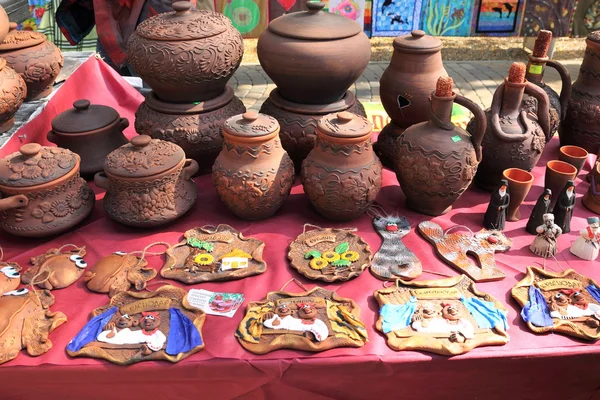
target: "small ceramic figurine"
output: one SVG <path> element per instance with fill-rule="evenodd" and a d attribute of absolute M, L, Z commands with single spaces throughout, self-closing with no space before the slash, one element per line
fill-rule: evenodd
<path fill-rule="evenodd" d="M 31 262 L 32 266 L 22 275 L 21 279 L 23 284 L 37 285 L 42 288 L 50 290 L 66 288 L 78 280 L 85 271 L 87 264 L 83 258 L 86 254 L 85 246 L 80 248 L 74 245 L 66 245 L 57 249 L 55 248 L 50 249 L 41 255 L 31 258 Z M 70 250 L 62 251 L 66 247 L 74 247 Z"/>
<path fill-rule="evenodd" d="M 492 195 L 486 212 L 484 218 L 484 227 L 487 229 L 500 230 L 504 230 L 506 219 L 506 211 L 510 202 L 510 195 L 508 189 L 508 180 L 502 179 L 498 188 Z"/>
<path fill-rule="evenodd" d="M 530 250 L 537 255 L 545 258 L 554 257 L 557 251 L 557 237 L 562 233 L 562 229 L 554 223 L 554 215 L 549 213 L 543 215 L 544 224 L 541 225 L 536 228 L 537 235 L 530 247 Z"/>
<path fill-rule="evenodd" d="M 546 188 L 540 196 L 537 201 L 533 209 L 526 226 L 526 231 L 533 235 L 537 235 L 537 227 L 543 224 L 543 215 L 548 213 L 551 200 L 552 192 L 550 189 Z"/>
<path fill-rule="evenodd" d="M 553 211 L 556 220 L 556 224 L 561 228 L 563 233 L 570 233 L 570 223 L 576 199 L 575 189 L 573 180 L 568 180 L 559 196 Z"/>
<path fill-rule="evenodd" d="M 579 236 L 572 245 L 570 249 L 571 253 L 584 260 L 592 261 L 597 259 L 600 251 L 600 219 L 597 217 L 589 217 L 587 220 L 588 224 L 587 228 L 579 231 Z"/>

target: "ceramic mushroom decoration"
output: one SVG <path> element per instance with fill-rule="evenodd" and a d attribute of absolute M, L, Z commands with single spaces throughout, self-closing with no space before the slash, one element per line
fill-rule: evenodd
<path fill-rule="evenodd" d="M 14 116 L 26 98 L 27 92 L 27 88 L 23 79 L 16 71 L 6 64 L 6 60 L 0 58 L 0 133 L 3 133 L 11 129 L 14 125 Z"/>
<path fill-rule="evenodd" d="M 50 290 L 66 288 L 78 280 L 84 272 L 87 264 L 83 258 L 86 254 L 85 247 L 75 247 L 67 251 L 63 251 L 64 246 L 58 249 L 50 249 L 40 256 L 32 257 L 31 262 L 32 266 L 22 275 L 22 282 L 25 284 L 37 285 L 42 288 Z"/>
<path fill-rule="evenodd" d="M 20 151 L 9 155 L 0 161 L 0 229 L 17 236 L 34 237 L 51 236 L 67 231 L 76 225 L 91 213 L 95 200 L 94 193 L 79 175 L 80 157 L 68 150 L 55 147 L 44 147 L 34 143 L 21 146 Z"/>

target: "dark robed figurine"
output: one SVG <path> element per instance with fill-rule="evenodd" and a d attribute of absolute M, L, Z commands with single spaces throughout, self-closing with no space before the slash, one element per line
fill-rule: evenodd
<path fill-rule="evenodd" d="M 510 197 L 508 189 L 508 181 L 503 179 L 500 183 L 500 186 L 493 192 L 486 212 L 484 218 L 484 227 L 489 230 L 495 229 L 498 230 L 503 230 L 505 226 L 506 216 L 506 210 L 510 201 Z"/>
<path fill-rule="evenodd" d="M 567 233 L 570 232 L 570 224 L 576 199 L 575 189 L 573 180 L 569 180 L 560 193 L 554 208 L 555 223 L 562 229 L 563 233 Z"/>
<path fill-rule="evenodd" d="M 537 201 L 533 209 L 526 226 L 526 231 L 533 235 L 537 235 L 536 228 L 543 224 L 543 215 L 549 212 L 549 208 L 552 194 L 551 190 L 546 188 L 540 196 Z"/>

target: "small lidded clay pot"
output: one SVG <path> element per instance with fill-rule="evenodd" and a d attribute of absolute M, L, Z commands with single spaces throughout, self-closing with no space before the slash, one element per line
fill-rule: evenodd
<path fill-rule="evenodd" d="M 380 161 L 373 151 L 371 140 L 372 125 L 367 119 L 345 111 L 325 116 L 318 122 L 316 145 L 304 161 L 302 167 L 302 183 L 305 191 L 315 209 L 326 218 L 334 220 L 349 220 L 359 217 L 374 201 L 382 186 L 382 166 Z"/>
<path fill-rule="evenodd" d="M 71 229 L 91 213 L 94 205 L 95 197 L 93 192 L 79 175 L 80 157 L 71 151 L 56 147 L 45 147 L 35 143 L 22 145 L 19 151 L 0 160 L 0 228 L 11 234 L 28 237 L 39 237 L 55 235 Z"/>
<path fill-rule="evenodd" d="M 243 114 L 232 117 L 225 121 L 223 129 L 224 145 L 213 166 L 213 180 L 220 198 L 231 211 L 240 218 L 251 220 L 265 219 L 273 215 L 282 205 L 290 193 L 295 178 L 293 162 L 284 149 L 278 136 L 280 128 L 276 118 L 250 111 Z"/>
<path fill-rule="evenodd" d="M 182 216 L 194 205 L 197 195 L 197 188 L 191 178 L 198 170 L 198 162 L 186 158 L 183 150 L 178 146 L 170 142 L 154 139 L 146 135 L 140 135 L 131 139 L 130 143 L 115 150 L 107 156 L 104 166 L 104 172 L 95 175 L 94 183 L 107 191 L 104 200 L 104 209 L 111 218 L 122 224 L 137 227 L 153 227 L 168 223 Z"/>
<path fill-rule="evenodd" d="M 27 92 L 27 88 L 25 83 L 21 76 L 13 69 L 6 65 L 6 60 L 0 58 L 0 133 L 3 133 L 11 129 L 14 125 L 14 116 L 26 98 Z"/>

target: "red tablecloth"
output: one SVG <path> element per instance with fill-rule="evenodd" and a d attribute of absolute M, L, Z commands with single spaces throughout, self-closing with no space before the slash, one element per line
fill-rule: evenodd
<path fill-rule="evenodd" d="M 124 368 L 93 359 L 68 357 L 63 349 L 88 319 L 89 311 L 108 302 L 108 296 L 89 292 L 80 281 L 66 289 L 54 291 L 56 302 L 52 309 L 64 312 L 69 321 L 50 335 L 54 347 L 47 353 L 34 359 L 23 352 L 14 360 L 0 367 L 0 400 L 40 399 L 261 399 L 364 399 L 387 398 L 418 399 L 600 399 L 600 346 L 558 335 L 533 335 L 518 316 L 520 310 L 509 291 L 523 276 L 526 265 L 539 265 L 541 260 L 527 249 L 533 238 L 524 231 L 525 220 L 507 223 L 505 233 L 514 240 L 513 250 L 497 256 L 498 263 L 508 276 L 503 281 L 478 284 L 478 289 L 499 298 L 508 306 L 511 342 L 505 346 L 478 348 L 467 354 L 450 358 L 413 351 L 395 352 L 387 347 L 384 337 L 374 330 L 378 306 L 371 293 L 383 285 L 367 271 L 354 280 L 339 284 L 323 284 L 306 280 L 290 269 L 286 260 L 287 245 L 300 233 L 305 223 L 327 226 L 353 226 L 376 250 L 382 242 L 366 216 L 347 224 L 334 224 L 319 217 L 311 208 L 298 180 L 287 202 L 275 217 L 261 222 L 249 222 L 237 219 L 220 203 L 209 176 L 195 178 L 200 191 L 195 209 L 174 224 L 154 230 L 131 229 L 117 224 L 105 217 L 102 207 L 102 191 L 96 188 L 97 204 L 91 217 L 71 232 L 58 237 L 38 240 L 22 239 L 0 234 L 6 260 L 16 261 L 26 268 L 30 257 L 67 243 L 87 246 L 86 262 L 91 266 L 100 258 L 115 251 L 134 251 L 156 241 L 178 242 L 186 229 L 207 224 L 228 223 L 239 229 L 246 236 L 255 236 L 267 243 L 264 256 L 269 268 L 263 275 L 232 282 L 192 285 L 209 290 L 244 293 L 247 300 L 260 300 L 269 291 L 278 289 L 293 276 L 308 286 L 320 285 L 356 301 L 369 331 L 369 343 L 360 349 L 337 349 L 315 354 L 283 349 L 260 357 L 245 351 L 234 338 L 234 330 L 242 317 L 244 305 L 232 319 L 208 315 L 203 331 L 207 349 L 177 364 L 151 361 Z M 93 57 L 76 71 L 50 102 L 42 114 L 23 129 L 29 141 L 46 143 L 45 136 L 53 116 L 81 97 L 112 106 L 131 121 L 142 97 L 109 68 Z M 568 249 L 590 213 L 581 204 L 581 197 L 588 187 L 587 182 L 577 179 L 577 204 L 571 233 L 560 236 L 558 258 L 563 268 L 571 268 L 600 280 L 600 262 L 586 262 L 573 257 Z M 489 195 L 473 188 L 466 192 L 450 213 L 434 220 L 445 228 L 461 223 L 479 231 Z M 406 216 L 413 227 L 428 218 L 406 210 L 402 192 L 393 173 L 384 171 L 384 184 L 377 201 L 387 210 Z M 455 271 L 435 258 L 431 245 L 413 231 L 403 240 L 422 261 L 426 270 L 454 275 Z M 525 219 L 542 190 L 545 161 L 557 157 L 559 142 L 555 139 L 547 147 L 539 166 L 534 171 L 536 181 L 521 211 Z M 0 152 L 4 156 L 20 147 L 16 136 Z M 151 257 L 150 264 L 160 269 L 161 257 Z M 436 275 L 424 273 L 420 279 L 438 279 Z M 590 159 L 580 176 L 586 175 L 591 165 Z M 550 269 L 560 270 L 555 263 L 549 262 Z M 291 283 L 289 290 L 299 290 Z"/>

